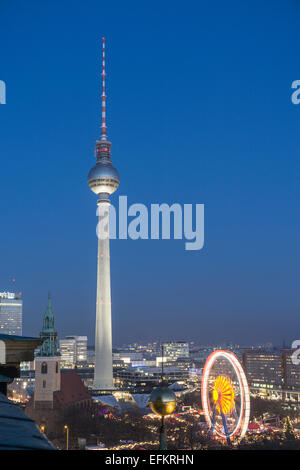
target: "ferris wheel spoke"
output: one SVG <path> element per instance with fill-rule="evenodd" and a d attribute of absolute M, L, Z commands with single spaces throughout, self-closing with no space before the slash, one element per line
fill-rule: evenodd
<path fill-rule="evenodd" d="M 220 407 L 222 420 L 224 429 L 224 433 L 226 436 L 226 438 L 228 445 L 231 445 L 231 443 L 228 428 L 226 418 L 223 412 L 222 407 L 220 402 Z"/>
<path fill-rule="evenodd" d="M 236 410 L 236 406 L 234 404 L 234 408 L 233 413 L 236 420 L 238 420 L 238 415 Z"/>
<path fill-rule="evenodd" d="M 210 435 L 212 436 L 214 431 L 216 418 L 216 406 L 215 404 L 213 412 L 212 423 L 210 431 Z"/>

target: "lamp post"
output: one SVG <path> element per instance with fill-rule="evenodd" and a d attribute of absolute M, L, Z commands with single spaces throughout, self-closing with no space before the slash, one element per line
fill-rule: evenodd
<path fill-rule="evenodd" d="M 167 384 L 164 380 L 158 387 L 153 390 L 150 396 L 149 403 L 152 411 L 161 417 L 161 422 L 159 438 L 160 444 L 160 450 L 167 450 L 165 434 L 164 420 L 165 416 L 171 415 L 174 411 L 176 407 L 176 396 L 173 391 L 169 389 Z"/>
<path fill-rule="evenodd" d="M 69 429 L 68 425 L 65 425 L 64 428 L 66 431 L 66 450 L 69 450 Z"/>
<path fill-rule="evenodd" d="M 159 437 L 160 446 L 159 449 L 162 450 L 167 450 L 165 434 L 164 420 L 165 416 L 171 415 L 174 411 L 176 407 L 176 395 L 172 390 L 168 388 L 168 385 L 164 378 L 163 361 L 164 363 L 164 350 L 162 345 L 162 361 L 161 382 L 158 387 L 153 390 L 150 396 L 149 404 L 153 412 L 161 417 L 161 423 Z"/>

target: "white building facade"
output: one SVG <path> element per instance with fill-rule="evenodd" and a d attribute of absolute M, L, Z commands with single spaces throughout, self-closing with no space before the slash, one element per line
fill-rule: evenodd
<path fill-rule="evenodd" d="M 63 339 L 59 341 L 59 348 L 61 356 L 61 368 L 73 368 L 76 366 L 82 366 L 87 363 L 87 336 L 68 336 Z"/>

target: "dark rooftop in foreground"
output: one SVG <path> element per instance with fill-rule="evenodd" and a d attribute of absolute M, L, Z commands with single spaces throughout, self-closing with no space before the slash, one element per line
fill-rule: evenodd
<path fill-rule="evenodd" d="M 48 440 L 44 434 L 40 432 L 34 421 L 27 417 L 20 407 L 12 402 L 0 392 L 0 450 L 55 450 L 55 448 Z"/>

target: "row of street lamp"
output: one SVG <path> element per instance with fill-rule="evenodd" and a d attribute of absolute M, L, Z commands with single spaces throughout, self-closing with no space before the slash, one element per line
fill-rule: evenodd
<path fill-rule="evenodd" d="M 66 430 L 66 450 L 69 450 L 69 427 L 68 425 L 64 425 L 64 429 Z M 41 425 L 40 428 L 41 432 L 45 433 L 45 425 Z"/>

